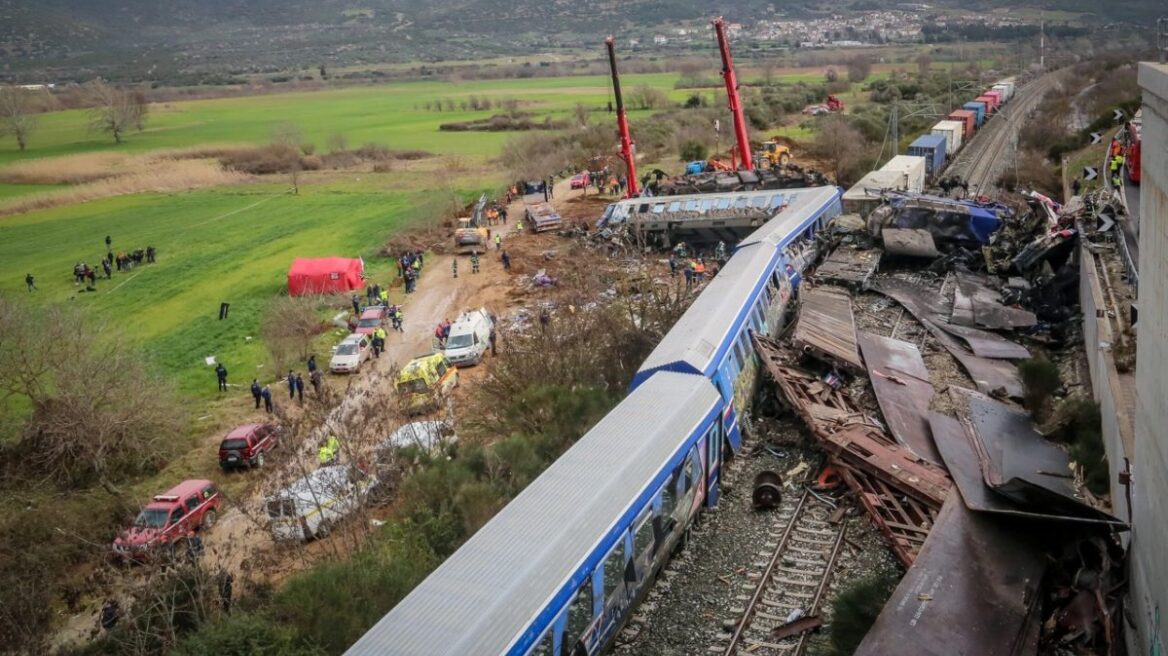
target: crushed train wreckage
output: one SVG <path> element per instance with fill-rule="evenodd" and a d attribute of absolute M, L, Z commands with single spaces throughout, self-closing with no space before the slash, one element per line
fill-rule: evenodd
<path fill-rule="evenodd" d="M 831 243 L 820 245 L 825 258 L 800 289 L 797 323 L 787 343 L 756 334 L 753 344 L 782 404 L 793 410 L 828 457 L 827 465 L 842 478 L 908 571 L 856 654 L 872 655 L 899 652 L 908 639 L 919 654 L 1112 654 L 1117 645 L 1125 567 L 1119 534 L 1128 528 L 1084 489 L 1067 451 L 1037 431 L 1029 414 L 1010 402 L 1024 392 L 1015 364 L 1033 352 L 1074 342 L 1077 335 L 1078 239 L 1099 237 L 1081 232 L 1094 208 L 1091 201 L 1063 209 L 1041 196 L 1024 196 L 1018 210 L 996 203 L 962 202 L 898 193 L 871 214 L 861 232 L 854 217 L 837 217 L 849 228 L 827 231 Z M 924 330 L 915 343 L 858 330 L 852 297 L 832 284 L 885 297 L 906 313 Z M 950 354 L 968 376 L 970 388 L 935 378 L 926 363 L 938 352 Z"/>

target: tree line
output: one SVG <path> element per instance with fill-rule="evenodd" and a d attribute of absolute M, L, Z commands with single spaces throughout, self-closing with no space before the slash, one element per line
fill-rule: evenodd
<path fill-rule="evenodd" d="M 127 133 L 133 130 L 143 131 L 148 113 L 149 102 L 142 88 L 114 86 L 102 80 L 95 80 L 83 85 L 83 91 L 87 99 L 90 129 L 95 133 L 103 133 L 113 137 L 115 143 L 121 144 Z M 43 93 L 37 89 L 18 86 L 2 86 L 0 90 L 0 137 L 9 137 L 14 139 L 19 150 L 23 152 L 29 147 L 31 139 L 39 124 L 39 115 L 43 110 Z"/>

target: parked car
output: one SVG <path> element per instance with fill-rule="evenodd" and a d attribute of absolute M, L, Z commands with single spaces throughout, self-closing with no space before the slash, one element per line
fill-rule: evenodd
<path fill-rule="evenodd" d="M 280 427 L 268 424 L 247 424 L 235 428 L 225 436 L 220 445 L 218 453 L 220 467 L 225 470 L 240 467 L 262 467 L 264 460 L 264 453 L 277 446 L 280 435 Z"/>
<path fill-rule="evenodd" d="M 378 461 L 387 460 L 398 449 L 408 447 L 414 447 L 431 453 L 435 453 L 446 445 L 456 443 L 457 439 L 453 426 L 446 422 L 430 420 L 413 422 L 402 425 L 387 438 L 375 446 L 375 453 Z"/>
<path fill-rule="evenodd" d="M 115 539 L 112 546 L 112 556 L 120 561 L 146 562 L 161 548 L 173 550 L 177 544 L 184 542 L 190 531 L 210 528 L 215 523 L 221 502 L 219 492 L 215 484 L 208 480 L 187 480 L 163 494 L 155 496 L 138 515 L 132 526 L 121 532 Z"/>
<path fill-rule="evenodd" d="M 584 189 L 589 185 L 590 179 L 590 173 L 587 171 L 583 171 L 572 177 L 570 181 L 570 189 Z"/>
<path fill-rule="evenodd" d="M 283 489 L 265 499 L 264 506 L 270 520 L 270 529 L 277 540 L 309 540 L 325 536 L 338 522 L 356 510 L 378 489 L 379 480 L 352 465 L 330 465 L 321 467 L 298 479 Z"/>
<path fill-rule="evenodd" d="M 458 371 L 442 353 L 434 353 L 416 358 L 407 363 L 398 374 L 395 384 L 402 410 L 407 414 L 419 414 L 439 409 L 443 400 L 458 383 Z"/>
<path fill-rule="evenodd" d="M 372 353 L 370 337 L 359 333 L 353 333 L 344 339 L 334 350 L 329 366 L 331 371 L 335 373 L 345 373 L 359 371 L 361 364 L 366 360 L 370 358 Z"/>
<path fill-rule="evenodd" d="M 373 332 L 379 327 L 386 327 L 388 322 L 388 314 L 386 306 L 372 306 L 365 309 L 361 314 L 356 328 L 354 332 L 372 337 Z"/>
<path fill-rule="evenodd" d="M 461 313 L 452 325 L 444 349 L 443 353 L 455 367 L 480 364 L 489 348 L 490 335 L 493 329 L 493 322 L 490 315 L 484 307 L 480 309 Z"/>

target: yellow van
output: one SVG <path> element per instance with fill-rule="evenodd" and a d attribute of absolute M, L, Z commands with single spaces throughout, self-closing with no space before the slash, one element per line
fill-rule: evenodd
<path fill-rule="evenodd" d="M 411 360 L 400 370 L 395 383 L 402 409 L 408 414 L 420 414 L 438 409 L 445 398 L 458 383 L 458 371 L 442 353 L 433 353 Z"/>

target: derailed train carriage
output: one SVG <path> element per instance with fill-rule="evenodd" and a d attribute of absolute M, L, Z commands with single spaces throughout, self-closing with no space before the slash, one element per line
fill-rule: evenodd
<path fill-rule="evenodd" d="M 428 656 L 484 654 L 579 656 L 604 652 L 702 510 L 717 503 L 722 459 L 741 445 L 739 419 L 757 379 L 758 363 L 749 343 L 750 331 L 777 332 L 806 265 L 814 258 L 813 235 L 840 211 L 840 190 L 828 186 L 807 191 L 738 246 L 732 257 L 641 367 L 626 398 L 352 646 L 347 653 Z"/>

